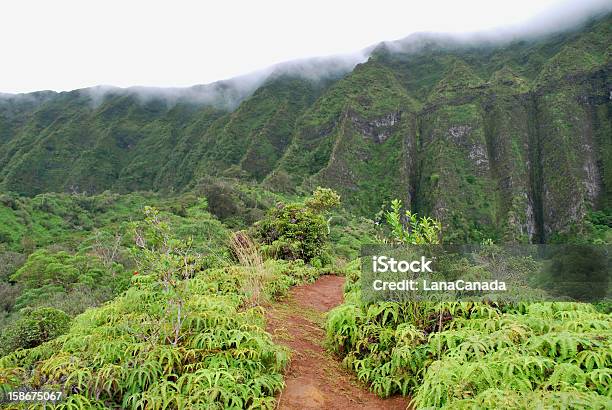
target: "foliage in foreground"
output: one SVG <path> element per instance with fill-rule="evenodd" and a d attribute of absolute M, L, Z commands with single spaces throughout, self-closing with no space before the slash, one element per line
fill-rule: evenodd
<path fill-rule="evenodd" d="M 140 271 L 133 276 L 131 287 L 121 296 L 101 307 L 89 310 L 76 318 L 68 333 L 32 349 L 18 350 L 0 359 L 0 390 L 10 391 L 22 386 L 34 390 L 62 390 L 67 397 L 59 408 L 228 408 L 274 408 L 274 395 L 283 387 L 282 371 L 289 360 L 285 349 L 272 343 L 270 335 L 265 332 L 263 308 L 252 305 L 250 297 L 244 290 L 253 273 L 252 266 L 237 265 L 211 268 L 207 259 L 191 249 L 191 243 L 174 239 L 170 234 L 170 227 L 155 208 L 146 208 L 145 224 L 134 224 L 134 234 L 139 251 L 137 259 Z M 262 284 L 262 291 L 272 298 L 283 294 L 290 286 L 315 278 L 319 271 L 298 261 L 265 261 L 261 268 L 268 272 Z"/>
<path fill-rule="evenodd" d="M 332 349 L 343 358 L 343 363 L 357 374 L 360 380 L 370 385 L 371 390 L 384 398 L 394 394 L 411 395 L 416 408 L 486 408 L 490 409 L 547 408 L 603 409 L 612 407 L 612 315 L 600 313 L 590 304 L 564 302 L 503 305 L 467 302 L 417 303 L 380 302 L 368 304 L 362 302 L 359 271 L 355 269 L 349 276 L 345 296 L 345 303 L 330 312 L 327 323 L 327 336 Z M 406 215 L 406 222 L 402 221 L 399 202 L 395 202 L 395 207 L 385 215 L 391 229 L 391 238 L 386 242 L 418 244 L 436 242 L 439 235 L 439 225 L 435 222 Z"/>
<path fill-rule="evenodd" d="M 336 352 L 344 357 L 343 362 L 378 394 L 384 397 L 395 394 L 412 395 L 417 408 L 475 408 L 532 408 L 537 402 L 545 407 L 560 402 L 567 408 L 604 408 L 612 405 L 612 316 L 597 312 L 591 305 L 574 303 L 537 303 L 503 308 L 468 302 L 411 305 L 388 302 L 366 306 L 360 303 L 359 290 L 354 285 L 346 296 L 346 303 L 330 312 L 327 326 L 328 338 Z"/>

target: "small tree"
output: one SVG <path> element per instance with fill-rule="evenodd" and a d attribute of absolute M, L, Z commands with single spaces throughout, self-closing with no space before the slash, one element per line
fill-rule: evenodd
<path fill-rule="evenodd" d="M 305 205 L 316 213 L 320 213 L 326 217 L 326 223 L 328 234 L 331 233 L 330 224 L 332 218 L 329 214 L 332 209 L 340 205 L 340 195 L 331 189 L 327 188 L 317 187 L 313 193 L 312 197 L 305 201 Z"/>
<path fill-rule="evenodd" d="M 309 208 L 315 212 L 320 213 L 324 213 L 328 212 L 332 209 L 340 205 L 340 195 L 331 189 L 327 188 L 317 187 L 312 196 L 305 201 L 305 205 Z"/>
<path fill-rule="evenodd" d="M 262 250 L 272 257 L 289 260 L 300 259 L 317 265 L 323 263 L 322 258 L 326 251 L 329 229 L 328 224 L 329 218 L 325 218 L 330 210 L 339 204 L 340 196 L 332 190 L 318 187 L 312 196 L 303 203 L 281 204 L 270 210 L 265 218 L 254 226 L 257 239 L 263 244 Z"/>

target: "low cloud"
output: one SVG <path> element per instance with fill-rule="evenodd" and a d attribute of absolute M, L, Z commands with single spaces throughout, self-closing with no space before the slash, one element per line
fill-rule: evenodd
<path fill-rule="evenodd" d="M 358 64 L 367 60 L 370 51 L 362 51 L 355 53 L 335 56 L 321 57 L 290 61 L 271 66 L 265 69 L 229 79 L 207 84 L 188 87 L 153 87 L 137 86 L 125 88 L 110 86 L 96 86 L 79 90 L 78 91 L 89 98 L 93 106 L 98 106 L 111 96 L 116 95 L 132 95 L 144 102 L 155 100 L 162 100 L 170 106 L 180 103 L 193 103 L 205 105 L 211 105 L 221 109 L 231 110 L 238 106 L 240 102 L 247 98 L 266 81 L 275 76 L 286 75 L 300 77 L 310 81 L 318 81 L 343 75 L 349 72 Z"/>
<path fill-rule="evenodd" d="M 451 47 L 458 46 L 495 45 L 520 39 L 531 39 L 552 33 L 567 30 L 585 23 L 592 18 L 612 12 L 612 0 L 580 0 L 578 1 L 566 1 L 521 24 L 482 32 L 455 34 L 433 33 L 415 33 L 401 40 L 384 42 L 373 45 L 351 54 L 303 59 L 281 63 L 255 72 L 214 83 L 189 87 L 136 87 L 122 88 L 110 86 L 99 86 L 82 89 L 77 91 L 86 97 L 93 106 L 97 106 L 113 95 L 132 95 L 144 102 L 160 99 L 170 105 L 181 103 L 192 103 L 215 106 L 221 109 L 232 110 L 266 81 L 278 75 L 289 75 L 301 77 L 313 81 L 341 76 L 349 72 L 358 64 L 366 61 L 374 50 L 382 45 L 392 52 L 410 53 L 419 51 L 424 47 L 432 44 Z M 57 94 L 53 92 L 43 92 L 43 94 L 37 93 L 13 95 L 9 94 L 0 94 L 0 100 L 11 98 L 23 98 L 27 95 L 43 95 L 48 99 L 48 93 Z"/>
<path fill-rule="evenodd" d="M 520 40 L 532 40 L 548 35 L 562 32 L 580 27 L 592 19 L 604 16 L 612 11 L 612 0 L 567 0 L 532 18 L 520 24 L 513 25 L 484 31 L 461 33 L 434 33 L 426 32 L 413 34 L 401 40 L 380 43 L 393 52 L 411 53 L 421 51 L 425 46 L 436 45 L 447 47 L 462 46 L 475 46 L 482 45 L 493 46 Z"/>

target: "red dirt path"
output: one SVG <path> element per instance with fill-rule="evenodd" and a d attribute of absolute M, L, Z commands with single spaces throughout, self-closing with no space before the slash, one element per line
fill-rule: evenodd
<path fill-rule="evenodd" d="M 294 287 L 286 299 L 268 308 L 267 330 L 272 334 L 275 342 L 289 347 L 292 352 L 290 365 L 285 374 L 286 388 L 278 397 L 278 409 L 320 409 L 324 410 L 365 409 L 406 409 L 409 401 L 405 398 L 397 397 L 383 400 L 367 390 L 367 387 L 357 381 L 356 377 L 343 368 L 338 360 L 331 355 L 324 347 L 325 333 L 323 326 L 326 312 L 343 302 L 344 277 L 324 276 L 311 284 Z"/>

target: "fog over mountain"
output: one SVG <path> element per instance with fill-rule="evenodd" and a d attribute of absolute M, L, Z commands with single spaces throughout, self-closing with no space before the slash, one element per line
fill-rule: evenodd
<path fill-rule="evenodd" d="M 145 190 L 182 193 L 210 178 L 229 178 L 263 185 L 270 190 L 295 193 L 308 191 L 320 184 L 341 192 L 345 206 L 364 216 L 374 215 L 384 201 L 398 196 L 413 210 L 441 219 L 449 232 L 470 232 L 460 240 L 478 240 L 482 237 L 545 241 L 569 230 L 590 211 L 612 206 L 612 149 L 610 145 L 611 23 L 608 3 L 593 2 L 579 9 L 563 9 L 518 27 L 461 35 L 419 33 L 397 41 L 378 43 L 356 53 L 286 62 L 254 73 L 210 84 L 181 88 L 132 87 L 124 88 L 101 86 L 60 93 L 46 91 L 0 98 L 0 189 L 31 196 L 50 191 L 98 193 L 107 190 L 126 192 Z"/>
<path fill-rule="evenodd" d="M 239 76 L 207 84 L 196 85 L 189 87 L 160 87 L 134 86 L 125 88 L 108 85 L 102 85 L 80 89 L 79 92 L 90 98 L 94 107 L 102 102 L 107 95 L 132 95 L 144 102 L 154 99 L 161 99 L 171 105 L 182 102 L 210 105 L 226 109 L 233 109 L 245 98 L 249 96 L 271 76 L 282 75 L 298 76 L 313 81 L 336 78 L 349 72 L 358 64 L 367 60 L 373 50 L 383 47 L 392 52 L 408 53 L 417 52 L 426 46 L 449 47 L 460 47 L 497 46 L 514 41 L 531 40 L 578 28 L 590 19 L 601 17 L 612 10 L 612 0 L 586 0 L 584 1 L 566 1 L 556 5 L 522 23 L 483 31 L 458 33 L 419 32 L 411 34 L 402 39 L 383 41 L 366 47 L 353 53 L 288 61 Z M 12 98 L 20 94 L 0 93 L 0 99 Z M 40 93 L 37 98 L 42 98 Z"/>

